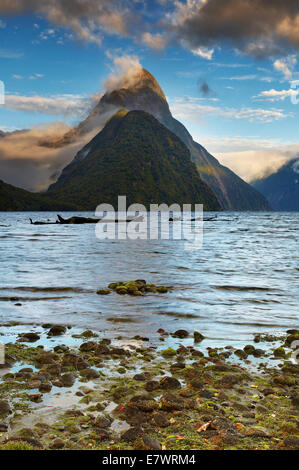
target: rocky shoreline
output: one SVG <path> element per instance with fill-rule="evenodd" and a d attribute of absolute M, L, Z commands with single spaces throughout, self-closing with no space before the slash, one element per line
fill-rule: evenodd
<path fill-rule="evenodd" d="M 75 334 L 67 326 L 46 324 L 38 333 L 34 328 L 24 333 L 16 333 L 14 341 L 6 344 L 6 364 L 0 368 L 0 450 L 66 449 L 115 450 L 145 449 L 150 450 L 226 450 L 235 449 L 266 450 L 299 449 L 299 399 L 298 364 L 293 360 L 291 344 L 299 339 L 299 330 L 290 330 L 278 337 L 267 335 L 256 335 L 252 342 L 241 349 L 230 347 L 204 349 L 204 336 L 199 332 L 180 330 L 173 332 L 157 331 L 160 346 L 153 345 L 150 338 L 135 337 L 107 339 L 102 333 L 88 330 Z M 0 325 L 0 340 L 4 340 L 7 327 L 13 337 L 15 324 Z"/>

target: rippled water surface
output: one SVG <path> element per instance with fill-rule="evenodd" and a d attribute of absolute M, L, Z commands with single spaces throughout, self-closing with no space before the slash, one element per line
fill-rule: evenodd
<path fill-rule="evenodd" d="M 204 245 L 201 250 L 185 251 L 183 241 L 172 240 L 154 241 L 102 241 L 95 238 L 95 225 L 60 225 L 34 226 L 29 224 L 29 216 L 36 220 L 56 220 L 56 213 L 0 213 L 0 323 L 13 321 L 38 324 L 47 322 L 58 323 L 99 330 L 112 337 L 117 334 L 131 337 L 135 334 L 150 335 L 160 327 L 170 331 L 181 328 L 200 331 L 208 338 L 211 345 L 235 344 L 247 342 L 258 332 L 280 332 L 286 329 L 298 327 L 299 284 L 298 241 L 299 213 L 219 213 L 216 220 L 204 222 Z M 145 279 L 150 283 L 173 286 L 173 290 L 167 295 L 150 294 L 142 298 L 116 295 L 100 296 L 95 293 L 97 289 L 106 287 L 112 281 L 138 279 Z"/>

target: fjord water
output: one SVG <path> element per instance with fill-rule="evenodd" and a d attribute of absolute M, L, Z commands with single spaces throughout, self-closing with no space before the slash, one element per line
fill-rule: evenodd
<path fill-rule="evenodd" d="M 278 333 L 298 326 L 299 284 L 298 241 L 299 213 L 218 213 L 216 219 L 204 222 L 204 238 L 203 249 L 185 251 L 183 241 L 172 240 L 142 241 L 122 241 L 100 240 L 95 237 L 95 225 L 52 225 L 38 226 L 30 225 L 29 220 L 56 220 L 56 213 L 0 213 L 0 323 L 17 322 L 31 324 L 58 323 L 86 329 L 98 330 L 108 337 L 140 335 L 154 337 L 159 327 L 171 332 L 180 328 L 199 331 L 207 337 L 209 346 L 242 345 L 253 339 L 253 335 L 260 332 Z M 95 291 L 114 281 L 128 281 L 135 279 L 144 279 L 150 283 L 172 286 L 173 290 L 166 295 L 149 294 L 144 297 L 119 296 L 113 293 L 107 296 L 98 296 Z M 65 213 L 64 218 L 72 215 Z"/>

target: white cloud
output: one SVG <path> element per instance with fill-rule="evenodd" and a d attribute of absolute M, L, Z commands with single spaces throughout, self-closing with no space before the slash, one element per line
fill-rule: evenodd
<path fill-rule="evenodd" d="M 294 69 L 297 63 L 297 59 L 295 55 L 291 55 L 287 57 L 282 59 L 277 59 L 273 64 L 275 70 L 282 73 L 283 75 L 286 80 L 290 80 L 292 78 L 293 72 Z"/>
<path fill-rule="evenodd" d="M 210 49 L 202 47 L 197 47 L 199 48 L 193 49 L 190 51 L 195 55 L 199 56 L 204 59 L 211 60 L 215 51 L 214 47 Z"/>
<path fill-rule="evenodd" d="M 244 107 L 240 109 L 227 107 L 211 106 L 201 104 L 198 99 L 191 97 L 178 98 L 170 102 L 170 107 L 172 112 L 177 119 L 179 119 L 196 122 L 202 121 L 204 117 L 212 116 L 216 116 L 230 119 L 243 120 L 247 120 L 250 122 L 255 122 L 268 123 L 289 117 L 293 117 L 293 113 L 288 113 L 281 109 L 272 108 L 268 109 L 258 108 L 252 108 Z"/>
<path fill-rule="evenodd" d="M 203 136 L 195 139 L 207 148 L 223 165 L 227 166 L 247 182 L 266 176 L 276 171 L 287 161 L 296 157 L 299 152 L 299 144 L 283 142 L 276 140 L 269 140 L 256 137 L 244 137 L 240 136 L 219 138 L 219 136 Z"/>
<path fill-rule="evenodd" d="M 141 39 L 143 44 L 144 44 L 152 49 L 156 50 L 160 50 L 164 48 L 166 43 L 166 40 L 163 34 L 152 34 L 148 32 L 147 32 L 143 34 Z"/>
<path fill-rule="evenodd" d="M 36 73 L 32 75 L 28 78 L 31 80 L 35 80 L 41 78 L 45 77 L 44 76 L 43 74 Z"/>
<path fill-rule="evenodd" d="M 6 95 L 4 108 L 8 109 L 31 113 L 38 113 L 56 116 L 73 117 L 75 118 L 80 117 L 85 114 L 89 104 L 91 103 L 91 100 L 77 95 L 57 95 L 49 97 L 35 96 Z"/>
<path fill-rule="evenodd" d="M 262 92 L 258 94 L 255 98 L 267 101 L 272 101 L 270 102 L 278 101 L 282 101 L 286 99 L 287 98 L 291 98 L 292 96 L 297 97 L 298 93 L 297 91 L 293 89 L 285 90 L 278 90 L 273 89 L 269 90 L 263 91 Z"/>
<path fill-rule="evenodd" d="M 5 29 L 6 27 L 6 23 L 2 20 L 0 18 L 0 29 Z"/>

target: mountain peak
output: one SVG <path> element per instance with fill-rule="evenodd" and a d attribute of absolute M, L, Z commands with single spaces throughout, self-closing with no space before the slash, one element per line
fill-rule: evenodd
<path fill-rule="evenodd" d="M 141 69 L 137 73 L 136 71 L 135 79 L 133 84 L 131 83 L 125 84 L 121 87 L 125 89 L 130 89 L 130 91 L 134 91 L 135 93 L 140 92 L 140 90 L 145 88 L 149 88 L 151 89 L 163 99 L 166 100 L 166 99 L 165 95 L 158 82 L 155 78 L 150 72 L 143 68 L 139 68 Z"/>

